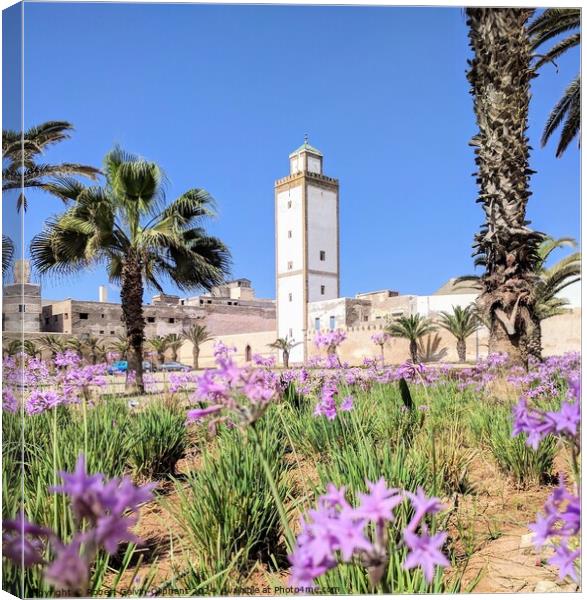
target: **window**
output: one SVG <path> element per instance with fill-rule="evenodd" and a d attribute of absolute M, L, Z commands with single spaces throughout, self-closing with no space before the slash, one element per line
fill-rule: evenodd
<path fill-rule="evenodd" d="M 101 314 L 101 318 L 104 319 L 105 318 L 105 314 Z"/>
<path fill-rule="evenodd" d="M 232 305 L 232 302 L 230 301 L 227 302 L 228 305 Z"/>
<path fill-rule="evenodd" d="M 212 300 L 207 300 L 207 304 L 212 304 Z"/>
<path fill-rule="evenodd" d="M 99 332 L 100 334 L 104 334 L 105 333 L 104 330 L 100 330 Z"/>
<path fill-rule="evenodd" d="M 175 323 L 175 318 L 172 317 L 168 319 L 168 322 L 171 324 Z"/>
<path fill-rule="evenodd" d="M 293 298 L 293 294 L 291 293 L 289 293 L 288 296 L 290 302 L 292 302 Z"/>
<path fill-rule="evenodd" d="M 320 253 L 320 261 L 325 261 L 326 257 L 326 254 L 324 250 L 321 250 Z"/>
<path fill-rule="evenodd" d="M 79 319 L 82 320 L 88 320 L 89 316 L 89 314 L 87 313 L 79 313 Z"/>
<path fill-rule="evenodd" d="M 155 317 L 153 316 L 148 316 L 147 318 L 147 322 L 150 323 L 154 323 L 155 321 Z"/>
<path fill-rule="evenodd" d="M 64 313 L 64 319 L 68 319 L 69 317 L 68 313 Z"/>
<path fill-rule="evenodd" d="M 334 316 L 330 316 L 329 323 L 330 330 L 334 330 L 335 328 L 336 321 Z"/>
<path fill-rule="evenodd" d="M 287 266 L 288 270 L 292 270 L 293 268 L 293 262 L 291 261 L 290 260 L 287 264 Z"/>
<path fill-rule="evenodd" d="M 45 319 L 45 324 L 48 325 L 49 323 L 49 319 L 47 316 Z"/>
<path fill-rule="evenodd" d="M 22 313 L 26 312 L 26 305 L 22 304 L 19 304 L 19 312 Z"/>
<path fill-rule="evenodd" d="M 247 345 L 245 349 L 245 360 L 246 362 L 250 362 L 252 359 L 252 350 L 250 345 Z"/>
<path fill-rule="evenodd" d="M 205 304 L 204 303 L 204 302 L 201 298 L 199 301 L 200 306 L 201 305 Z"/>
<path fill-rule="evenodd" d="M 115 333 L 114 329 L 113 331 L 112 329 L 110 332 L 110 335 L 114 335 Z"/>
<path fill-rule="evenodd" d="M 287 208 L 290 209 L 291 209 L 292 205 L 292 201 L 290 200 L 288 200 L 287 204 Z"/>
<path fill-rule="evenodd" d="M 292 339 L 293 337 L 293 332 L 291 327 L 289 330 L 289 338 Z"/>
<path fill-rule="evenodd" d="M 315 330 L 320 330 L 320 318 L 315 318 Z"/>
<path fill-rule="evenodd" d="M 288 230 L 288 238 L 291 239 L 292 237 L 292 231 L 290 230 Z"/>
<path fill-rule="evenodd" d="M 321 295 L 324 295 L 325 293 L 325 285 L 321 285 L 320 287 L 320 291 Z"/>

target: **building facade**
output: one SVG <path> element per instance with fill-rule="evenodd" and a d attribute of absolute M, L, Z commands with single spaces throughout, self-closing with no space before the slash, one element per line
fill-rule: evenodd
<path fill-rule="evenodd" d="M 323 174 L 323 154 L 308 144 L 306 137 L 305 143 L 289 155 L 290 174 L 275 182 L 276 285 L 277 315 L 277 336 L 297 342 L 291 353 L 291 363 L 303 362 L 307 356 L 308 308 L 309 303 L 339 298 L 339 181 Z"/>

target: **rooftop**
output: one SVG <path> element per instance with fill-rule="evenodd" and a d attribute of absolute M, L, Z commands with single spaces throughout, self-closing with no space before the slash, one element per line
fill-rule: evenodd
<path fill-rule="evenodd" d="M 295 150 L 289 155 L 291 157 L 303 151 L 310 152 L 319 156 L 323 156 L 321 152 L 317 149 L 308 144 L 308 137 L 306 133 L 303 144 Z"/>
<path fill-rule="evenodd" d="M 481 290 L 480 285 L 472 281 L 457 282 L 457 278 L 451 278 L 437 290 L 432 295 L 444 295 L 467 294 L 473 294 L 478 295 Z"/>

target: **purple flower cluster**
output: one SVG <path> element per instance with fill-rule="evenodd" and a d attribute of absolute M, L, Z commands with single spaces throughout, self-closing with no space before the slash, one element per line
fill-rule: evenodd
<path fill-rule="evenodd" d="M 342 399 L 338 407 L 337 406 L 336 400 L 339 395 L 339 391 L 335 379 L 325 380 L 322 388 L 320 400 L 316 405 L 314 412 L 314 416 L 325 416 L 328 420 L 332 420 L 336 419 L 338 410 L 345 412 L 350 412 L 353 408 L 353 397 L 349 395 Z"/>
<path fill-rule="evenodd" d="M 580 411 L 580 382 L 574 378 L 570 383 L 568 396 L 567 400 L 562 402 L 561 407 L 558 411 L 545 411 L 529 407 L 526 397 L 522 396 L 514 410 L 514 423 L 512 437 L 523 433 L 527 434 L 527 444 L 536 450 L 540 442 L 548 435 L 556 435 L 561 436 L 575 444 L 580 445 L 579 429 L 581 420 Z"/>
<path fill-rule="evenodd" d="M 25 409 L 28 414 L 39 414 L 47 410 L 49 410 L 66 403 L 66 398 L 63 396 L 52 390 L 34 390 L 29 396 L 25 403 Z"/>
<path fill-rule="evenodd" d="M 137 524 L 139 506 L 152 498 L 153 485 L 137 487 L 127 478 L 105 481 L 101 474 L 87 475 L 84 457 L 80 455 L 73 473 L 60 472 L 63 484 L 54 488 L 52 492 L 68 494 L 72 512 L 77 529 L 69 543 L 64 543 L 52 530 L 28 522 L 22 513 L 14 520 L 3 523 L 3 554 L 15 563 L 27 568 L 37 564 L 45 565 L 44 579 L 57 589 L 73 591 L 80 595 L 86 595 L 90 568 L 98 550 L 102 547 L 110 556 L 116 553 L 120 544 L 125 541 L 136 542 L 140 540 L 129 530 Z M 42 554 L 48 542 L 53 548 L 56 558 L 47 565 Z"/>
<path fill-rule="evenodd" d="M 430 535 L 426 526 L 422 521 L 426 515 L 435 513 L 443 508 L 438 498 L 428 498 L 420 488 L 416 494 L 388 487 L 383 477 L 377 483 L 366 482 L 370 492 L 358 494 L 359 505 L 353 508 L 346 499 L 344 486 L 339 489 L 331 483 L 327 487 L 327 493 L 318 499 L 317 508 L 308 512 L 307 517 L 301 519 L 301 532 L 298 537 L 296 547 L 290 556 L 292 584 L 307 588 L 312 588 L 316 579 L 342 562 L 349 563 L 356 557 L 368 571 L 372 584 L 376 585 L 384 575 L 389 559 L 387 526 L 395 521 L 394 511 L 404 500 L 410 500 L 414 513 L 408 525 L 402 532 L 402 538 L 408 552 L 403 565 L 405 569 L 422 568 L 427 581 L 431 583 L 436 566 L 450 566 L 441 550 L 446 538 L 446 533 Z"/>
<path fill-rule="evenodd" d="M 580 557 L 581 504 L 579 495 L 567 491 L 562 475 L 559 485 L 545 503 L 542 513 L 537 515 L 536 522 L 528 526 L 534 533 L 534 543 L 538 548 L 547 545 L 554 548 L 555 552 L 548 560 L 549 564 L 558 567 L 561 581 L 567 576 L 578 582 L 576 566 Z M 576 482 L 580 481 L 579 464 L 580 446 L 580 399 L 581 391 L 578 373 L 571 372 L 568 379 L 568 390 L 567 397 L 558 411 L 545 411 L 528 407 L 527 398 L 523 396 L 514 410 L 514 419 L 513 436 L 523 433 L 527 434 L 527 444 L 536 450 L 541 440 L 548 435 L 554 435 L 563 440 L 570 449 Z"/>
<path fill-rule="evenodd" d="M 314 339 L 315 346 L 319 349 L 326 349 L 328 355 L 335 354 L 339 345 L 346 340 L 347 336 L 345 332 L 340 330 L 330 330 L 332 331 L 317 332 Z"/>
<path fill-rule="evenodd" d="M 390 335 L 383 331 L 373 334 L 371 337 L 372 342 L 377 345 L 382 346 L 390 339 Z"/>
<path fill-rule="evenodd" d="M 75 351 L 71 350 L 67 350 L 65 351 L 56 353 L 53 361 L 56 367 L 60 368 L 77 367 L 81 364 L 81 358 Z"/>
<path fill-rule="evenodd" d="M 545 503 L 543 513 L 537 515 L 536 522 L 529 525 L 530 530 L 534 532 L 534 544 L 538 549 L 548 544 L 555 549 L 555 553 L 548 559 L 548 563 L 559 568 L 559 575 L 561 580 L 568 576 L 577 581 L 576 563 L 580 556 L 579 538 L 580 532 L 581 504 L 579 496 L 568 492 L 563 479 Z M 576 548 L 571 548 L 574 540 Z M 558 540 L 558 544 L 554 544 L 554 540 Z"/>
<path fill-rule="evenodd" d="M 218 342 L 214 349 L 216 368 L 207 370 L 200 376 L 196 378 L 196 391 L 191 397 L 191 401 L 209 404 L 207 407 L 188 410 L 187 418 L 188 422 L 200 421 L 206 417 L 215 415 L 209 426 L 214 429 L 218 422 L 237 423 L 244 425 L 253 423 L 259 419 L 268 407 L 269 403 L 277 398 L 281 390 L 278 376 L 268 368 L 238 367 L 233 357 L 235 349 Z"/>

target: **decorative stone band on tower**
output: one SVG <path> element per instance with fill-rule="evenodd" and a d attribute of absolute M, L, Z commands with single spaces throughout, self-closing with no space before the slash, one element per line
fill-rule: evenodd
<path fill-rule="evenodd" d="M 290 175 L 276 180 L 275 185 L 277 318 L 278 337 L 292 339 L 297 345 L 291 350 L 290 363 L 302 363 L 308 355 L 307 334 L 311 327 L 308 321 L 308 303 L 339 298 L 339 180 L 323 175 L 323 156 L 321 152 L 309 145 L 306 138 L 305 143 L 289 155 Z"/>

